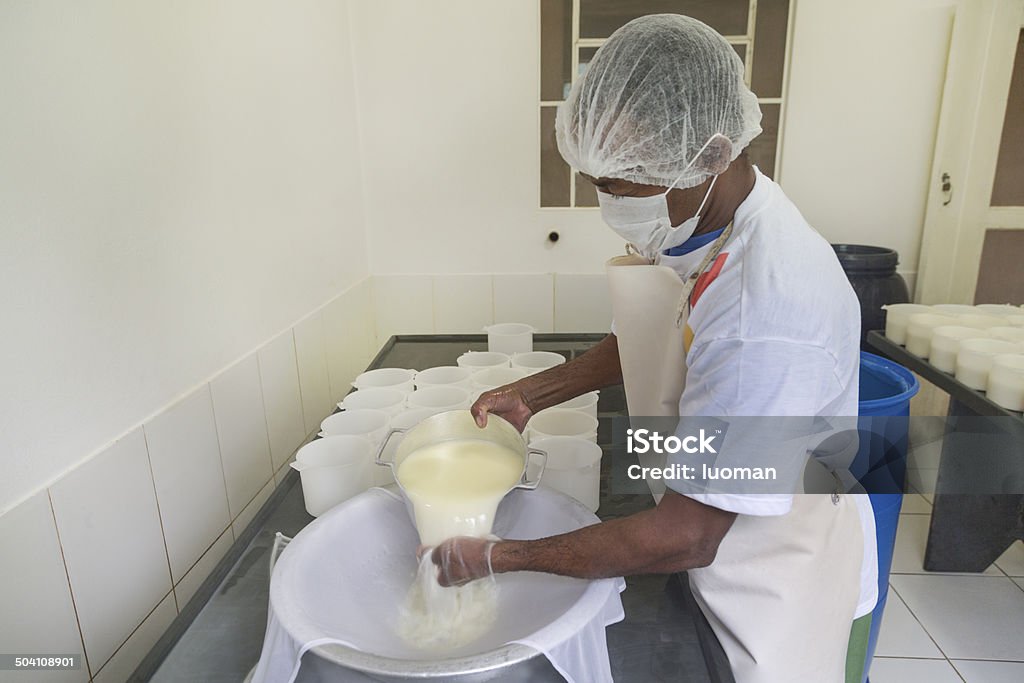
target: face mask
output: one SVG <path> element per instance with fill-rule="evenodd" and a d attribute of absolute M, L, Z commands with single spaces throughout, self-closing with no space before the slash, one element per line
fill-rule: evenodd
<path fill-rule="evenodd" d="M 672 227 L 668 209 L 667 196 L 671 188 L 662 194 L 646 197 L 615 196 L 602 192 L 597 192 L 602 218 L 611 229 L 630 244 L 639 254 L 652 261 L 663 251 L 679 245 L 691 237 L 698 225 L 702 210 L 718 177 L 714 176 L 695 215 L 677 226 Z"/>

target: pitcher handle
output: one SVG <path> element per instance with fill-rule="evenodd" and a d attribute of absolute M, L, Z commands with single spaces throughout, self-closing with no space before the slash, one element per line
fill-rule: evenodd
<path fill-rule="evenodd" d="M 390 466 L 394 472 L 394 461 L 384 461 L 383 456 L 388 444 L 393 436 L 396 434 L 403 434 L 409 430 L 396 428 L 391 428 L 378 449 L 374 462 L 380 466 Z"/>
<path fill-rule="evenodd" d="M 531 490 L 536 489 L 539 484 L 546 467 L 548 456 L 547 452 L 539 449 L 529 448 L 527 452 L 527 462 L 520 483 L 513 488 Z M 538 470 L 534 479 L 529 479 L 530 464 L 533 460 L 533 456 L 539 456 L 540 460 L 540 465 Z"/>
<path fill-rule="evenodd" d="M 271 574 L 281 553 L 284 549 L 293 539 L 285 535 L 280 532 L 276 532 L 269 559 L 270 568 Z"/>

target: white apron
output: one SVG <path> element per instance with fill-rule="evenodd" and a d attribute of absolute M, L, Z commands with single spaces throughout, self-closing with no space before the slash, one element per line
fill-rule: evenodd
<path fill-rule="evenodd" d="M 858 511 L 850 496 L 797 494 L 790 513 L 773 517 L 739 515 L 720 545 L 715 561 L 708 567 L 688 571 L 691 590 L 726 653 L 737 683 L 844 683 L 847 645 L 860 593 L 860 559 L 863 552 L 863 538 Z M 716 257 L 731 234 L 731 227 L 716 241 L 694 275 L 684 284 L 674 270 L 632 255 L 613 259 L 606 265 L 627 404 L 631 416 L 677 416 L 686 377 L 686 358 L 683 336 L 688 310 L 685 301 L 697 278 Z M 664 491 L 664 483 L 648 481 L 657 502 Z M 660 466 L 664 463 L 649 463 L 641 456 L 643 466 Z M 857 563 L 849 562 L 850 553 L 857 553 Z"/>

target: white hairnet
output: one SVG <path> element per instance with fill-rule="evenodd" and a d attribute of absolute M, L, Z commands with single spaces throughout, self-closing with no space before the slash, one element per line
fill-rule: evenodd
<path fill-rule="evenodd" d="M 735 51 L 721 35 L 700 21 L 680 15 L 662 14 L 639 17 L 617 30 L 597 52 L 584 75 L 574 85 L 566 101 L 558 109 L 555 126 L 559 150 L 566 161 L 576 169 L 594 177 L 616 178 L 638 183 L 683 188 L 696 186 L 712 174 L 721 173 L 760 132 L 761 113 L 755 96 L 743 82 L 744 66 Z"/>

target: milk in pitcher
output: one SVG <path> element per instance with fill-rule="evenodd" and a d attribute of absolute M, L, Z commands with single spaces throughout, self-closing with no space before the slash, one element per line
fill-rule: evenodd
<path fill-rule="evenodd" d="M 523 469 L 523 457 L 513 450 L 492 442 L 483 440 L 457 440 L 428 445 L 413 452 L 398 466 L 397 477 L 413 505 L 416 524 L 422 544 L 433 546 L 453 536 L 487 536 L 491 531 L 497 507 L 503 497 L 520 479 Z"/>

